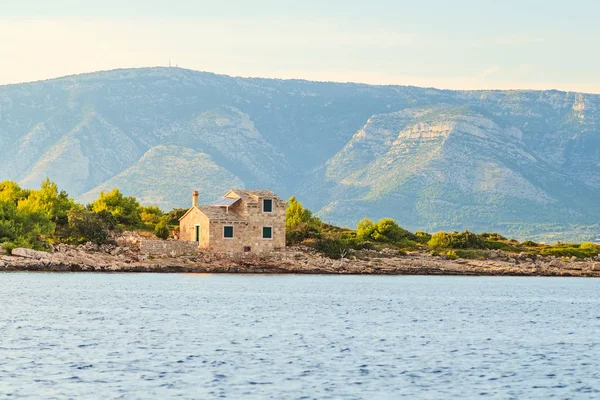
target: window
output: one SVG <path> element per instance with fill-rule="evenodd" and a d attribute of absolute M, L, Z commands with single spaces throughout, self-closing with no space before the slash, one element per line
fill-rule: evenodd
<path fill-rule="evenodd" d="M 267 213 L 271 213 L 273 210 L 273 200 L 271 199 L 263 199 L 263 212 Z"/>
<path fill-rule="evenodd" d="M 223 237 L 227 239 L 227 238 L 231 239 L 234 238 L 234 227 L 232 226 L 224 226 L 223 231 Z"/>
<path fill-rule="evenodd" d="M 200 225 L 195 225 L 195 240 L 196 242 L 200 242 L 201 236 L 201 230 Z"/>
<path fill-rule="evenodd" d="M 273 237 L 273 228 L 269 226 L 264 226 L 262 235 L 263 239 L 272 239 Z"/>

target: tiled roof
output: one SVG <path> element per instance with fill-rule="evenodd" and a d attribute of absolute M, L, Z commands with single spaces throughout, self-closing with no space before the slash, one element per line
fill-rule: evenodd
<path fill-rule="evenodd" d="M 247 221 L 243 217 L 231 211 L 228 211 L 226 207 L 212 206 L 197 206 L 196 208 L 209 218 L 212 221 L 230 221 L 234 222 L 239 221 Z"/>
<path fill-rule="evenodd" d="M 264 197 L 268 198 L 279 199 L 279 197 L 273 192 L 269 190 L 258 190 L 236 189 L 230 190 L 237 195 L 243 200 L 248 203 L 253 204 L 257 204 L 259 198 L 264 198 Z"/>

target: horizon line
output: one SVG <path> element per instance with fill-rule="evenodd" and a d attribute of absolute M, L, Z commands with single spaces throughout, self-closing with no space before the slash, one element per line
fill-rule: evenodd
<path fill-rule="evenodd" d="M 380 84 L 356 81 L 345 81 L 325 80 L 301 78 L 281 78 L 260 76 L 242 75 L 233 75 L 208 71 L 168 65 L 157 65 L 153 66 L 133 67 L 124 67 L 101 70 L 88 71 L 35 80 L 0 84 L 0 88 L 12 86 L 32 84 L 48 82 L 88 75 L 125 71 L 159 69 L 176 69 L 198 73 L 202 73 L 231 78 L 248 79 L 254 79 L 280 81 L 296 81 L 314 83 L 328 83 L 352 85 L 361 85 L 375 87 L 401 87 L 427 89 L 442 91 L 467 92 L 552 92 L 571 93 L 600 96 L 600 92 L 590 92 L 571 90 L 565 90 L 553 88 L 540 89 L 524 88 L 499 89 L 495 88 L 465 89 L 455 89 L 443 88 L 432 86 L 420 86 L 416 85 L 392 83 L 388 84 Z"/>

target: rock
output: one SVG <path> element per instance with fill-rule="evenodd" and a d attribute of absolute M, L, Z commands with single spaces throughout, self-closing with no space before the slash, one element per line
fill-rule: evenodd
<path fill-rule="evenodd" d="M 548 264 L 549 267 L 558 268 L 562 268 L 564 267 L 562 262 L 558 259 L 552 259 Z"/>
<path fill-rule="evenodd" d="M 78 249 L 88 252 L 96 252 L 100 250 L 99 246 L 98 245 L 91 242 L 88 242 L 83 245 L 79 246 Z"/>
<path fill-rule="evenodd" d="M 50 253 L 23 248 L 17 248 L 12 251 L 12 256 L 38 260 L 49 261 L 52 259 L 52 255 Z"/>

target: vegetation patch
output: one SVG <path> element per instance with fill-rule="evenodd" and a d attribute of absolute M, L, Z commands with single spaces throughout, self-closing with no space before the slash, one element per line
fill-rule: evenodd
<path fill-rule="evenodd" d="M 174 209 L 167 213 L 155 206 L 141 206 L 136 198 L 124 196 L 118 189 L 100 193 L 98 199 L 87 205 L 78 204 L 47 178 L 38 189 L 23 189 L 17 183 L 9 181 L 0 182 L 0 245 L 9 255 L 17 246 L 47 251 L 53 243 L 79 244 L 89 242 L 100 244 L 110 242 L 111 233 L 123 230 L 137 230 L 142 236 L 168 239 L 187 209 Z M 532 256 L 552 256 L 566 259 L 597 257 L 600 253 L 600 246 L 590 242 L 578 244 L 560 243 L 552 245 L 539 244 L 532 241 L 518 242 L 493 232 L 476 233 L 468 232 L 440 232 L 432 234 L 422 231 L 413 233 L 403 228 L 394 220 L 385 218 L 375 221 L 368 219 L 361 220 L 355 229 L 331 225 L 323 222 L 293 197 L 288 200 L 286 216 L 287 245 L 302 244 L 311 247 L 325 256 L 334 259 L 348 258 L 373 259 L 373 251 L 379 251 L 377 258 L 406 255 L 408 251 L 417 251 L 451 259 L 488 259 L 492 251 L 501 251 L 509 253 L 526 253 Z"/>

